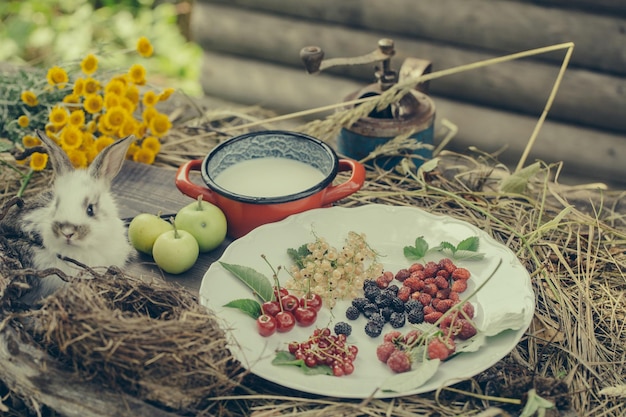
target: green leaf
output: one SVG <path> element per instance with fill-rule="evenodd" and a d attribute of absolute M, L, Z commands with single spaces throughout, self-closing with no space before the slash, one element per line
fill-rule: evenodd
<path fill-rule="evenodd" d="M 545 416 L 545 411 L 555 407 L 554 403 L 539 396 L 533 387 L 528 393 L 528 397 L 525 405 L 519 417 L 531 417 L 535 415 L 535 414 L 540 417 Z"/>
<path fill-rule="evenodd" d="M 424 257 L 428 251 L 429 246 L 425 239 L 421 236 L 416 238 L 414 246 L 405 246 L 403 250 L 405 257 L 410 260 L 418 260 Z"/>
<path fill-rule="evenodd" d="M 441 362 L 439 359 L 432 359 L 421 362 L 412 370 L 408 372 L 396 374 L 386 379 L 381 386 L 382 391 L 387 391 L 400 392 L 413 390 L 423 385 L 435 375 Z"/>
<path fill-rule="evenodd" d="M 219 262 L 223 267 L 234 275 L 255 292 L 254 293 L 264 302 L 273 300 L 274 296 L 273 286 L 270 280 L 265 276 L 252 268 L 246 266 L 224 263 L 226 262 Z"/>
<path fill-rule="evenodd" d="M 260 303 L 255 300 L 251 299 L 238 299 L 229 302 L 223 306 L 225 307 L 234 308 L 238 309 L 248 315 L 254 319 L 257 319 L 261 314 L 261 307 Z"/>
<path fill-rule="evenodd" d="M 467 250 L 456 250 L 452 255 L 453 258 L 457 260 L 480 260 L 484 259 L 485 255 L 486 254 Z"/>
<path fill-rule="evenodd" d="M 286 351 L 277 351 L 275 356 L 273 360 L 272 359 L 272 364 L 276 366 L 293 366 L 300 367 L 305 375 L 333 375 L 332 369 L 328 366 L 324 365 L 318 365 L 314 367 L 307 367 L 303 359 L 296 359 L 294 355 Z"/>
<path fill-rule="evenodd" d="M 476 236 L 472 237 L 470 237 L 463 240 L 456 246 L 457 251 L 458 250 L 463 250 L 477 252 L 479 248 L 479 238 Z"/>
<path fill-rule="evenodd" d="M 451 243 L 446 241 L 442 241 L 438 247 L 437 246 L 437 250 L 441 251 L 446 249 L 450 251 L 453 253 L 456 251 L 456 247 L 452 244 Z"/>
<path fill-rule="evenodd" d="M 500 188 L 501 192 L 506 193 L 513 193 L 522 194 L 526 191 L 530 178 L 534 177 L 541 169 L 541 164 L 538 162 L 526 167 L 504 179 L 501 183 Z"/>
<path fill-rule="evenodd" d="M 294 263 L 300 268 L 304 268 L 303 259 L 311 253 L 308 249 L 307 244 L 303 244 L 303 245 L 296 249 L 291 248 L 287 249 L 287 253 Z"/>

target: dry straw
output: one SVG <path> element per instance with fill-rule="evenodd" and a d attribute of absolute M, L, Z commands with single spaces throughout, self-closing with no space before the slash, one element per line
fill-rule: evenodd
<path fill-rule="evenodd" d="M 470 379 L 432 393 L 389 399 L 346 400 L 315 397 L 271 384 L 252 375 L 243 376 L 242 385 L 233 391 L 221 376 L 211 373 L 216 389 L 197 403 L 187 400 L 185 404 L 219 416 L 437 416 L 475 415 L 481 417 L 519 415 L 529 399 L 541 397 L 557 408 L 553 415 L 625 416 L 626 356 L 626 218 L 623 206 L 624 192 L 603 190 L 596 185 L 565 188 L 558 181 L 561 165 L 540 162 L 523 167 L 552 102 L 574 45 L 568 43 L 507 56 L 431 74 L 398 86 L 379 97 L 362 100 L 361 105 L 302 126 L 300 130 L 330 141 L 339 128 L 346 126 L 378 106 L 384 106 L 420 81 L 556 50 L 568 50 L 549 99 L 515 171 L 511 173 L 492 156 L 476 150 L 464 156 L 438 148 L 437 157 L 417 169 L 406 159 L 393 170 L 369 169 L 364 189 L 340 203 L 347 207 L 373 203 L 419 207 L 429 212 L 448 215 L 474 224 L 514 251 L 528 270 L 536 296 L 536 312 L 530 328 L 513 351 L 492 368 Z M 1 303 L 5 329 L 18 321 L 49 353 L 73 364 L 81 374 L 95 379 L 101 376 L 100 360 L 106 352 L 119 351 L 115 373 L 124 387 L 132 387 L 138 395 L 164 396 L 162 389 L 146 394 L 145 388 L 126 371 L 138 363 L 121 348 L 81 356 L 73 362 L 66 356 L 73 345 L 91 353 L 88 341 L 104 329 L 111 329 L 110 341 L 118 330 L 126 335 L 124 342 L 141 344 L 136 333 L 143 329 L 153 355 L 168 355 L 168 344 L 159 345 L 152 333 L 167 325 L 154 322 L 140 326 L 140 320 L 158 320 L 136 303 L 139 299 L 192 321 L 206 313 L 207 326 L 222 340 L 209 314 L 201 311 L 193 298 L 172 299 L 164 296 L 164 288 L 140 286 L 132 277 L 115 276 L 116 289 L 110 287 L 111 280 L 92 280 L 49 302 L 46 311 L 15 315 L 13 304 Z M 176 167 L 190 158 L 200 158 L 217 143 L 228 139 L 232 133 L 273 126 L 301 114 L 274 117 L 256 108 L 204 115 L 177 127 L 164 144 L 158 162 L 163 166 Z M 15 270 L 1 272 L 0 279 L 11 277 L 12 286 L 0 286 L 0 296 L 10 298 L 23 284 Z M 67 316 L 74 311 L 85 317 L 98 318 L 103 322 L 83 324 L 79 330 L 65 328 L 79 325 Z M 132 314 L 126 326 L 112 318 L 123 317 L 127 304 L 146 315 L 140 319 Z M 229 356 L 221 350 L 208 352 L 196 345 L 201 354 L 216 355 L 218 363 Z M 42 403 L 44 397 L 35 393 L 22 399 L 28 404 Z M 191 374 L 200 365 L 188 356 Z M 180 340 L 201 328 L 190 326 Z M 174 379 L 167 389 L 183 391 Z M 237 371 L 225 366 L 223 376 Z M 0 406 L 18 393 L 4 396 Z M 406 137 L 398 139 L 399 147 L 406 145 Z M 170 415 L 181 415 L 180 410 L 169 409 Z M 384 154 L 398 151 L 386 148 Z M 367 366 L 367 359 L 356 365 Z"/>

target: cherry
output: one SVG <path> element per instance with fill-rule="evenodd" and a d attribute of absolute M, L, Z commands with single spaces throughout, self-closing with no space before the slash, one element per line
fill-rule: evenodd
<path fill-rule="evenodd" d="M 301 307 L 297 307 L 294 311 L 294 315 L 297 323 L 301 326 L 306 327 L 312 325 L 316 321 L 317 317 L 317 312 L 313 308 L 307 307 L 308 308 Z"/>
<path fill-rule="evenodd" d="M 317 312 L 319 312 L 322 306 L 322 298 L 317 294 L 308 292 L 305 296 L 300 299 L 300 305 L 303 307 L 308 307 L 312 308 Z"/>
<path fill-rule="evenodd" d="M 274 286 L 273 288 L 274 292 L 274 296 L 275 300 L 279 300 L 280 299 L 284 296 L 289 295 L 289 293 L 287 289 L 286 288 Z"/>
<path fill-rule="evenodd" d="M 287 311 L 281 311 L 276 314 L 275 319 L 277 323 L 277 328 L 276 328 L 278 332 L 286 332 L 292 329 L 295 325 L 296 321 L 294 316 L 291 312 Z"/>
<path fill-rule="evenodd" d="M 269 301 L 264 303 L 263 303 L 261 307 L 263 313 L 272 316 L 276 316 L 277 313 L 281 311 L 281 307 L 280 304 L 276 301 Z"/>
<path fill-rule="evenodd" d="M 261 336 L 266 337 L 270 336 L 276 332 L 278 325 L 277 320 L 273 317 L 266 314 L 263 314 L 258 317 L 256 321 L 257 323 L 257 327 L 258 331 Z"/>
<path fill-rule="evenodd" d="M 281 297 L 280 302 L 282 306 L 283 310 L 290 312 L 294 312 L 299 305 L 299 301 L 297 297 L 293 295 L 289 294 L 290 295 L 285 295 Z"/>

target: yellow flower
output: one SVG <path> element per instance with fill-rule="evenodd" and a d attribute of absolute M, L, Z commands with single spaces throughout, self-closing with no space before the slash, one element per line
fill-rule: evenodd
<path fill-rule="evenodd" d="M 84 95 L 93 94 L 97 93 L 100 89 L 101 87 L 100 82 L 91 77 L 88 77 L 84 82 L 83 93 Z"/>
<path fill-rule="evenodd" d="M 123 81 L 122 81 L 118 79 L 114 79 L 105 85 L 105 93 L 109 93 L 119 95 L 117 96 L 121 96 L 124 94 L 126 87 Z"/>
<path fill-rule="evenodd" d="M 117 95 L 112 93 L 105 93 L 104 98 L 104 105 L 106 108 L 110 108 L 115 107 L 120 105 L 120 96 Z"/>
<path fill-rule="evenodd" d="M 137 127 L 136 132 L 136 136 L 140 138 L 144 137 L 146 135 L 148 127 L 146 123 L 142 123 Z"/>
<path fill-rule="evenodd" d="M 35 171 L 39 171 L 43 170 L 46 166 L 48 161 L 48 154 L 46 153 L 35 152 L 31 155 L 30 162 L 30 168 Z"/>
<path fill-rule="evenodd" d="M 22 143 L 24 147 L 28 148 L 36 146 L 41 145 L 41 141 L 37 137 L 30 135 L 24 135 L 22 138 Z"/>
<path fill-rule="evenodd" d="M 149 149 L 139 148 L 134 154 L 132 159 L 136 162 L 148 164 L 152 164 L 153 163 L 155 159 L 155 155 L 153 151 Z"/>
<path fill-rule="evenodd" d="M 149 125 L 150 130 L 153 135 L 158 137 L 162 136 L 168 132 L 172 125 L 166 114 L 158 113 L 150 120 Z"/>
<path fill-rule="evenodd" d="M 159 153 L 161 145 L 161 144 L 158 138 L 154 136 L 147 136 L 143 141 L 141 145 L 142 148 L 151 150 L 155 155 Z"/>
<path fill-rule="evenodd" d="M 144 85 L 146 82 L 146 69 L 142 65 L 138 64 L 133 64 L 129 69 L 128 74 L 130 79 L 134 84 L 139 85 Z"/>
<path fill-rule="evenodd" d="M 113 107 L 108 110 L 103 116 L 104 122 L 107 126 L 111 128 L 116 129 L 120 128 L 124 123 L 127 118 L 127 113 L 122 107 L 118 106 L 117 107 Z"/>
<path fill-rule="evenodd" d="M 60 105 L 56 105 L 51 109 L 49 116 L 49 121 L 56 127 L 63 127 L 67 122 L 69 117 L 69 113 L 67 109 Z"/>
<path fill-rule="evenodd" d="M 73 88 L 73 94 L 76 95 L 80 96 L 84 93 L 85 81 L 83 78 L 77 78 L 75 81 Z"/>
<path fill-rule="evenodd" d="M 97 113 L 102 110 L 103 100 L 101 96 L 96 94 L 89 94 L 85 99 L 83 104 L 84 108 L 88 113 L 93 114 Z"/>
<path fill-rule="evenodd" d="M 149 91 L 145 92 L 143 97 L 142 102 L 146 107 L 151 107 L 155 105 L 158 101 L 158 97 L 154 91 Z"/>
<path fill-rule="evenodd" d="M 143 57 L 147 58 L 151 56 L 153 53 L 153 47 L 149 40 L 145 37 L 140 37 L 137 43 L 136 49 L 139 54 Z"/>
<path fill-rule="evenodd" d="M 54 124 L 50 123 L 45 125 L 45 129 L 46 135 L 57 142 L 56 137 L 56 132 L 57 134 L 62 127 L 63 126 L 55 126 Z"/>
<path fill-rule="evenodd" d="M 57 66 L 52 66 L 48 71 L 46 76 L 47 80 L 50 85 L 54 86 L 56 85 L 59 89 L 64 88 L 69 79 L 67 72 L 63 69 Z"/>
<path fill-rule="evenodd" d="M 93 54 L 88 54 L 82 61 L 80 65 L 81 69 L 84 74 L 89 75 L 93 74 L 97 70 L 98 66 L 98 61 L 97 57 Z"/>
<path fill-rule="evenodd" d="M 84 131 L 83 132 L 82 131 L 83 137 L 81 145 L 81 149 L 85 150 L 90 147 L 93 147 L 95 143 L 95 139 L 92 133 L 93 132 Z"/>
<path fill-rule="evenodd" d="M 106 136 L 112 136 L 116 134 L 116 129 L 107 122 L 105 116 L 104 118 L 104 115 L 98 119 L 98 121 L 97 126 L 98 124 L 97 130 L 101 133 Z"/>
<path fill-rule="evenodd" d="M 129 85 L 125 92 L 125 97 L 129 99 L 133 104 L 138 104 L 140 95 L 139 90 L 135 85 Z"/>
<path fill-rule="evenodd" d="M 119 101 L 119 106 L 125 109 L 129 115 L 132 115 L 136 108 L 136 105 L 129 99 L 125 97 L 121 97 Z"/>
<path fill-rule="evenodd" d="M 126 157 L 129 159 L 133 159 L 133 158 L 135 154 L 140 148 L 134 141 L 129 147 L 127 153 L 126 152 Z"/>
<path fill-rule="evenodd" d="M 122 137 L 128 136 L 135 133 L 137 128 L 138 122 L 134 120 L 135 119 L 128 117 L 130 118 L 127 118 L 123 125 L 119 130 L 119 134 L 121 138 Z"/>
<path fill-rule="evenodd" d="M 72 164 L 75 168 L 86 168 L 88 160 L 87 159 L 87 155 L 83 151 L 76 149 L 72 149 L 67 151 L 68 156 Z"/>
<path fill-rule="evenodd" d="M 142 117 L 143 121 L 147 124 L 149 124 L 153 117 L 158 113 L 156 109 L 153 107 L 147 107 L 142 113 Z"/>
<path fill-rule="evenodd" d="M 66 150 L 71 150 L 76 149 L 80 147 L 82 143 L 83 137 L 82 131 L 76 126 L 69 125 L 64 128 L 61 134 L 61 143 L 62 147 Z"/>
<path fill-rule="evenodd" d="M 113 138 L 109 136 L 104 135 L 95 140 L 95 146 L 98 153 L 111 144 L 115 142 Z"/>
<path fill-rule="evenodd" d="M 78 108 L 81 106 L 70 106 L 73 104 L 77 105 L 80 104 L 80 96 L 76 94 L 72 93 L 73 94 L 69 94 L 64 97 L 63 96 L 62 102 L 71 105 L 67 107 L 71 107 L 74 108 Z"/>
<path fill-rule="evenodd" d="M 84 151 L 87 158 L 87 164 L 91 164 L 97 155 L 98 151 L 95 145 L 95 144 L 85 148 Z"/>
<path fill-rule="evenodd" d="M 34 92 L 30 91 L 31 90 L 26 90 L 21 93 L 21 100 L 27 105 L 31 107 L 34 107 L 38 105 L 38 99 Z"/>
<path fill-rule="evenodd" d="M 75 110 L 70 114 L 68 123 L 79 128 L 83 126 L 85 122 L 85 114 L 83 110 Z"/>
<path fill-rule="evenodd" d="M 17 121 L 19 126 L 23 128 L 29 127 L 28 126 L 30 122 L 29 118 L 25 115 L 22 115 L 21 117 L 20 115 Z"/>
<path fill-rule="evenodd" d="M 92 134 L 96 132 L 97 128 L 97 125 L 95 120 L 92 120 L 88 122 L 86 126 L 86 131 Z"/>
<path fill-rule="evenodd" d="M 161 102 L 166 100 L 173 94 L 175 90 L 172 88 L 167 88 L 159 94 L 158 100 Z"/>

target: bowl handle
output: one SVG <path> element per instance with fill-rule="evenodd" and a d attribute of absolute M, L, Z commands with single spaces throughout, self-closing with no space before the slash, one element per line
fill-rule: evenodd
<path fill-rule="evenodd" d="M 189 174 L 191 170 L 200 171 L 203 160 L 190 160 L 179 167 L 176 174 L 175 181 L 176 187 L 184 194 L 192 198 L 197 199 L 198 195 L 202 195 L 203 200 L 207 201 L 213 204 L 216 204 L 215 194 L 209 189 L 198 185 L 192 182 L 189 178 Z"/>
<path fill-rule="evenodd" d="M 339 162 L 338 171 L 352 171 L 352 174 L 346 182 L 336 185 L 332 185 L 327 188 L 323 200 L 322 205 L 328 205 L 348 196 L 356 192 L 363 186 L 365 179 L 365 169 L 362 164 L 354 160 L 344 159 L 340 159 Z"/>

